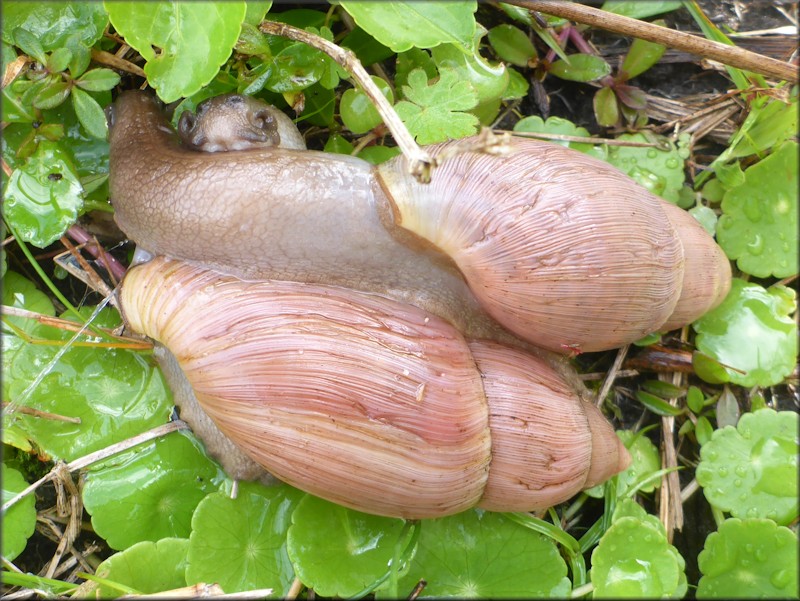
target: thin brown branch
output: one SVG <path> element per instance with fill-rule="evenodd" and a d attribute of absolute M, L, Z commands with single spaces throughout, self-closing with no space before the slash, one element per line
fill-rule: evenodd
<path fill-rule="evenodd" d="M 133 63 L 108 52 L 94 49 L 91 52 L 91 57 L 95 62 L 145 78 L 146 75 L 143 69 Z"/>
<path fill-rule="evenodd" d="M 505 0 L 510 4 L 556 16 L 618 33 L 635 37 L 660 44 L 704 58 L 714 60 L 729 66 L 734 67 L 792 83 L 797 83 L 799 78 L 797 66 L 740 48 L 709 40 L 702 37 L 645 22 L 576 3 L 553 0 Z"/>

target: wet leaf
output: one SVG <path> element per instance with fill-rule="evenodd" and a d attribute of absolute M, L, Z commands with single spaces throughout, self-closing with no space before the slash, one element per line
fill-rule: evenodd
<path fill-rule="evenodd" d="M 718 243 L 743 272 L 763 278 L 770 276 L 784 278 L 798 273 L 798 143 L 786 142 L 772 154 L 745 170 L 743 184 L 726 192 L 721 206 L 723 213 L 716 227 Z"/>
<path fill-rule="evenodd" d="M 684 573 L 685 563 L 683 558 L 674 546 L 670 545 L 659 521 L 653 516 L 648 515 L 633 500 L 624 500 L 615 512 L 612 525 L 604 534 L 591 556 L 592 567 L 590 575 L 594 589 L 593 598 L 620 598 L 624 597 L 643 598 L 671 597 L 682 598 L 687 591 L 687 581 Z"/>
<path fill-rule="evenodd" d="M 403 94 L 406 99 L 397 103 L 395 109 L 419 144 L 431 144 L 453 138 L 460 138 L 476 133 L 479 120 L 473 115 L 461 112 L 475 107 L 477 102 L 476 92 L 467 81 L 460 80 L 454 71 L 449 69 L 441 69 L 439 80 L 429 85 L 425 72 L 421 69 L 416 69 L 409 74 L 408 85 L 403 87 Z"/>
<path fill-rule="evenodd" d="M 123 551 L 115 554 L 102 562 L 96 570 L 96 576 L 134 589 L 143 594 L 152 594 L 186 587 L 185 571 L 186 567 L 186 557 L 189 541 L 185 538 L 164 538 L 155 542 L 145 541 L 137 543 Z M 112 598 L 121 596 L 119 590 L 105 585 L 101 582 L 97 592 L 100 598 Z"/>
<path fill-rule="evenodd" d="M 699 205 L 687 210 L 702 226 L 711 236 L 715 235 L 716 227 L 718 220 L 717 216 L 713 209 L 702 205 Z"/>
<path fill-rule="evenodd" d="M 345 508 L 307 494 L 292 513 L 292 524 L 288 530 L 287 550 L 298 577 L 307 586 L 323 597 L 351 597 L 362 591 L 386 574 L 391 565 L 396 546 L 404 542 L 398 539 L 404 530 L 404 520 L 370 515 Z"/>
<path fill-rule="evenodd" d="M 273 57 L 269 70 L 269 75 L 265 82 L 264 87 L 271 91 L 279 93 L 288 93 L 302 91 L 320 80 L 326 69 L 326 64 L 320 52 L 303 43 L 297 42 L 289 45 L 281 50 Z"/>
<path fill-rule="evenodd" d="M 621 499 L 627 492 L 650 474 L 661 469 L 661 458 L 657 448 L 644 433 L 617 429 L 616 434 L 625 445 L 631 456 L 631 465 L 617 476 L 616 496 Z M 605 493 L 605 484 L 600 484 L 584 491 L 588 495 L 595 498 L 602 498 Z M 660 480 L 655 480 L 643 486 L 639 486 L 638 490 L 645 493 L 649 493 L 660 486 Z"/>
<path fill-rule="evenodd" d="M 209 493 L 217 490 L 223 478 L 220 468 L 206 456 L 200 444 L 190 433 L 176 432 L 116 456 L 90 469 L 87 474 L 83 494 L 84 506 L 91 515 L 94 529 L 113 549 L 125 549 L 143 540 L 155 541 L 167 537 L 185 537 L 189 535 L 192 515 L 198 503 Z"/>
<path fill-rule="evenodd" d="M 618 141 L 645 142 L 657 142 L 669 149 L 649 148 L 645 147 L 613 146 L 609 148 L 608 162 L 616 167 L 653 193 L 677 205 L 685 179 L 684 167 L 685 153 L 683 145 L 686 140 L 679 138 L 678 145 L 663 136 L 646 136 L 640 133 L 624 134 L 618 137 Z"/>
<path fill-rule="evenodd" d="M 698 351 L 722 365 L 714 377 L 743 386 L 770 386 L 778 383 L 794 369 L 797 352 L 797 325 L 790 316 L 796 309 L 794 290 L 778 285 L 765 289 L 757 284 L 734 278 L 730 292 L 722 304 L 692 324 L 697 333 L 696 344 Z"/>
<path fill-rule="evenodd" d="M 238 38 L 246 8 L 245 2 L 230 2 L 178 3 L 159 1 L 147 3 L 147 10 L 142 10 L 143 5 L 137 2 L 104 2 L 112 23 L 128 44 L 138 51 L 147 61 L 144 68 L 148 81 L 156 90 L 161 99 L 168 103 L 193 94 L 209 83 L 216 75 L 220 67 L 228 58 Z"/>
<path fill-rule="evenodd" d="M 16 229 L 22 239 L 42 249 L 59 238 L 75 221 L 82 206 L 82 189 L 70 157 L 57 142 L 42 141 L 33 155 L 22 165 L 16 168 L 9 179 L 5 190 L 4 207 L 5 216 Z"/>
<path fill-rule="evenodd" d="M 31 493 L 19 501 L 2 515 L 2 552 L 5 559 L 12 561 L 25 550 L 28 538 L 34 533 L 36 521 L 35 496 Z M 6 502 L 29 486 L 19 471 L 2 464 L 1 478 L 2 486 L 2 503 Z"/>
<path fill-rule="evenodd" d="M 303 493 L 285 485 L 266 487 L 257 483 L 241 482 L 236 499 L 230 499 L 229 493 L 222 491 L 210 494 L 201 501 L 193 517 L 188 556 L 189 566 L 186 572 L 187 583 L 217 582 L 227 594 L 257 588 L 273 588 L 275 597 L 285 596 L 294 578 L 294 572 L 286 550 L 286 534 L 290 525 L 291 516 Z"/>
<path fill-rule="evenodd" d="M 412 47 L 431 48 L 440 44 L 450 42 L 462 45 L 465 49 L 470 47 L 476 26 L 474 15 L 478 3 L 474 1 L 444 2 L 418 2 L 410 1 L 392 2 L 343 0 L 339 3 L 353 18 L 356 23 L 381 43 L 396 52 L 404 52 Z"/>
<path fill-rule="evenodd" d="M 39 410 L 79 419 L 80 423 L 42 419 L 27 415 L 15 415 L 16 423 L 46 454 L 69 461 L 82 456 L 166 422 L 172 408 L 171 396 L 159 371 L 140 354 L 129 350 L 97 347 L 70 347 L 55 364 L 51 362 L 62 346 L 35 345 L 20 341 L 11 361 L 4 364 L 4 387 L 11 402 L 20 402 Z M 43 326 L 35 331 L 35 338 L 67 341 L 74 333 Z M 119 319 L 115 311 L 105 309 L 98 318 L 98 325 L 119 324 Z"/>
<path fill-rule="evenodd" d="M 475 509 L 444 518 L 422 521 L 418 548 L 408 573 L 401 579 L 398 587 L 400 591 L 412 590 L 421 577 L 428 582 L 420 597 L 481 598 L 524 598 L 567 597 L 571 589 L 565 564 L 552 540 L 530 530 L 499 514 Z"/>
<path fill-rule="evenodd" d="M 745 519 L 730 518 L 721 524 L 718 531 L 710 534 L 706 539 L 703 551 L 698 556 L 699 569 L 703 575 L 698 582 L 697 599 L 768 598 L 797 598 L 799 594 L 797 565 L 798 559 L 798 536 L 788 528 L 776 525 L 773 521 L 764 519 Z"/>
<path fill-rule="evenodd" d="M 797 462 L 798 444 L 796 437 L 798 422 L 798 414 L 791 412 L 776 412 L 771 409 L 764 409 L 743 415 L 736 427 L 727 426 L 714 432 L 710 441 L 701 447 L 701 460 L 696 472 L 696 477 L 710 503 L 721 510 L 730 512 L 735 518 L 767 518 L 786 526 L 798 517 L 798 466 Z"/>
<path fill-rule="evenodd" d="M 356 134 L 366 133 L 381 123 L 382 119 L 371 101 L 361 89 L 349 88 L 342 95 L 340 103 L 340 113 L 343 124 L 352 132 Z M 394 103 L 394 96 L 391 88 L 385 80 L 376 76 L 372 76 L 373 81 L 390 103 Z"/>
<path fill-rule="evenodd" d="M 3 4 L 3 40 L 15 45 L 18 32 L 14 30 L 19 27 L 34 37 L 46 52 L 69 46 L 70 42 L 77 43 L 88 49 L 101 38 L 108 21 L 105 9 L 100 2 L 8 2 Z"/>

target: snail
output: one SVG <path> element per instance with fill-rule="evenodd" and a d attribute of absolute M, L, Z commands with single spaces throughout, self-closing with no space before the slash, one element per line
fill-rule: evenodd
<path fill-rule="evenodd" d="M 130 270 L 119 293 L 125 321 L 134 329 L 160 341 L 174 354 L 200 405 L 227 437 L 276 477 L 315 495 L 366 512 L 405 518 L 433 518 L 475 507 L 504 511 L 544 509 L 612 476 L 629 465 L 629 454 L 596 406 L 578 397 L 569 383 L 544 361 L 529 353 L 493 342 L 467 340 L 448 322 L 417 307 L 381 296 L 332 286 L 279 281 L 246 281 L 161 256 Z"/>
<path fill-rule="evenodd" d="M 684 326 L 721 302 L 730 286 L 730 262 L 702 227 L 604 162 L 560 146 L 526 139 L 512 139 L 510 152 L 501 156 L 468 151 L 449 158 L 434 170 L 430 184 L 419 184 L 409 173 L 403 156 L 375 167 L 355 157 L 288 148 L 260 147 L 228 152 L 199 152 L 181 145 L 151 96 L 129 91 L 118 98 L 112 110 L 110 184 L 116 219 L 122 230 L 142 247 L 245 278 L 290 280 L 339 285 L 381 294 L 389 290 L 395 298 L 426 308 L 428 302 L 448 309 L 445 317 L 472 337 L 491 337 L 498 324 L 517 337 L 554 352 L 607 350 L 632 342 L 659 329 Z M 452 148 L 452 141 L 427 148 L 434 157 Z"/>
<path fill-rule="evenodd" d="M 180 122 L 181 143 L 150 96 L 128 92 L 118 98 L 110 114 L 110 188 L 117 221 L 129 237 L 159 257 L 130 270 L 119 295 L 126 323 L 170 349 L 163 363 L 201 407 L 187 406 L 205 443 L 222 445 L 217 455 L 231 475 L 252 478 L 263 468 L 307 491 L 362 511 L 411 518 L 443 516 L 474 506 L 503 511 L 544 509 L 626 468 L 630 458 L 599 411 L 581 397 L 574 373 L 532 344 L 557 352 L 613 348 L 660 328 L 682 326 L 722 300 L 730 279 L 728 260 L 690 216 L 688 222 L 611 167 L 561 147 L 527 140 L 514 141 L 508 156 L 461 153 L 442 162 L 426 187 L 408 177 L 402 157 L 376 167 L 354 158 L 304 150 L 286 119 L 250 99 L 217 98 Z M 575 179 L 594 170 L 590 182 Z M 429 148 L 436 156 L 449 144 Z"/>

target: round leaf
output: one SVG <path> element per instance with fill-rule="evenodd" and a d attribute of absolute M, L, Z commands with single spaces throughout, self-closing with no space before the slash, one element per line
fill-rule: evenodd
<path fill-rule="evenodd" d="M 743 519 L 731 518 L 722 523 L 718 531 L 709 535 L 698 558 L 699 569 L 703 575 L 698 584 L 697 599 L 768 598 L 798 598 L 798 544 L 797 535 L 786 527 L 776 525 L 773 521 L 764 519 Z"/>
<path fill-rule="evenodd" d="M 784 278 L 798 273 L 798 143 L 786 142 L 772 154 L 746 170 L 744 183 L 726 192 L 721 207 L 723 212 L 716 229 L 718 242 L 730 258 L 735 260 L 742 271 L 761 278 L 772 276 Z"/>
<path fill-rule="evenodd" d="M 340 112 L 342 121 L 349 130 L 356 134 L 364 134 L 380 124 L 382 120 L 371 100 L 361 89 L 349 88 L 343 93 L 340 103 Z M 390 86 L 384 79 L 376 76 L 371 76 L 373 81 L 390 103 L 394 103 L 394 96 Z"/>
<path fill-rule="evenodd" d="M 797 325 L 790 316 L 795 310 L 794 290 L 776 284 L 767 290 L 757 284 L 733 278 L 730 294 L 720 305 L 692 324 L 697 333 L 696 344 L 698 350 L 715 361 L 732 369 L 726 369 L 728 381 L 744 386 L 770 386 L 778 383 L 794 369 L 797 352 Z"/>
<path fill-rule="evenodd" d="M 428 583 L 420 596 L 460 598 L 474 597 L 493 598 L 522 598 L 567 597 L 571 589 L 565 564 L 552 540 L 530 530 L 499 514 L 475 509 L 448 517 L 422 522 L 417 552 L 407 575 L 402 578 L 398 586 L 400 591 L 411 591 L 420 579 L 424 578 Z"/>
<path fill-rule="evenodd" d="M 34 533 L 36 522 L 35 498 L 33 494 L 29 494 L 14 505 L 2 515 L 2 545 L 3 557 L 12 562 L 25 549 L 28 538 Z M 2 464 L 1 472 L 2 478 L 2 503 L 6 502 L 26 488 L 28 484 L 19 471 Z"/>
<path fill-rule="evenodd" d="M 143 540 L 156 540 L 166 537 L 188 537 L 190 530 L 190 524 L 195 507 L 206 494 L 216 490 L 222 478 L 221 470 L 208 458 L 192 435 L 178 432 L 119 455 L 88 471 L 83 492 L 84 506 L 91 515 L 94 529 L 113 549 L 124 549 Z"/>
<path fill-rule="evenodd" d="M 186 566 L 186 557 L 189 541 L 184 538 L 164 538 L 156 542 L 144 541 L 137 543 L 124 551 L 114 554 L 99 565 L 96 571 L 96 576 L 133 589 L 143 594 L 151 594 L 168 591 L 186 586 L 185 572 Z M 120 597 L 120 590 L 101 583 L 96 592 L 102 598 Z"/>
<path fill-rule="evenodd" d="M 624 515 L 616 519 L 603 536 L 592 554 L 591 580 L 594 586 L 593 598 L 610 598 L 631 597 L 638 598 L 681 597 L 687 592 L 687 582 L 684 572 L 685 562 L 676 549 L 669 544 L 664 533 L 649 520 Z"/>
<path fill-rule="evenodd" d="M 730 426 L 714 431 L 710 441 L 701 447 L 701 460 L 696 472 L 697 481 L 703 488 L 705 496 L 712 505 L 739 518 L 769 518 L 785 526 L 798 517 L 798 466 L 797 462 L 798 446 L 796 435 L 798 424 L 798 415 L 793 412 L 776 412 L 770 409 L 764 409 L 743 415 L 736 427 Z"/>
<path fill-rule="evenodd" d="M 222 491 L 208 495 L 198 506 L 192 519 L 192 532 L 190 538 L 186 576 L 188 584 L 217 582 L 227 594 L 257 588 L 273 588 L 275 596 L 285 596 L 294 578 L 294 573 L 286 549 L 286 536 L 291 516 L 303 493 L 288 486 L 265 487 L 256 483 L 241 482 L 236 500 L 231 498 L 227 493 Z"/>
<path fill-rule="evenodd" d="M 287 550 L 299 578 L 307 586 L 323 597 L 351 597 L 362 591 L 382 577 L 389 567 L 404 526 L 404 520 L 370 515 L 345 508 L 307 494 L 292 515 L 292 524 L 288 531 Z"/>
<path fill-rule="evenodd" d="M 59 238 L 69 226 L 74 223 L 82 206 L 82 188 L 69 156 L 56 142 L 42 141 L 35 152 L 25 163 L 14 170 L 5 189 L 4 212 L 6 217 L 16 229 L 22 239 L 39 247 L 43 248 Z"/>

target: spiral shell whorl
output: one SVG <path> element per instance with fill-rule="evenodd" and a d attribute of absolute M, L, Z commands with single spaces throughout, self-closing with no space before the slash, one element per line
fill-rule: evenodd
<path fill-rule="evenodd" d="M 394 204 L 397 223 L 437 245 L 454 259 L 487 311 L 504 326 L 531 343 L 562 353 L 567 348 L 589 351 L 610 349 L 635 340 L 659 328 L 671 314 L 679 296 L 683 274 L 683 251 L 681 242 L 664 213 L 657 198 L 631 184 L 630 179 L 610 166 L 560 146 L 527 140 L 513 140 L 511 153 L 501 156 L 468 152 L 449 158 L 435 171 L 429 186 L 420 185 L 407 173 L 402 156 L 378 167 L 379 178 Z M 430 148 L 434 154 L 448 147 L 447 143 Z"/>

